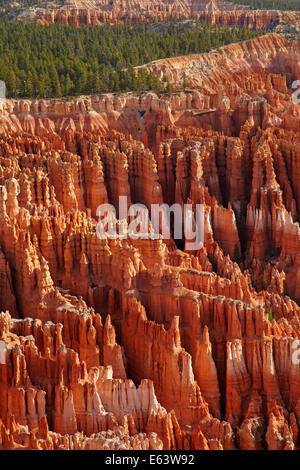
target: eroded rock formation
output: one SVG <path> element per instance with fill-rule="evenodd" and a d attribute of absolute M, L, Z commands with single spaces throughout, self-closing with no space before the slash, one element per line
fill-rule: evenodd
<path fill-rule="evenodd" d="M 0 449 L 299 449 L 300 401 L 299 365 L 295 359 L 295 340 L 300 339 L 300 232 L 298 223 L 300 212 L 300 106 L 291 102 L 292 82 L 299 74 L 300 47 L 273 34 L 237 45 L 221 48 L 221 52 L 149 64 L 156 73 L 169 73 L 170 80 L 179 85 L 184 72 L 195 88 L 181 93 L 83 97 L 69 102 L 37 100 L 9 100 L 2 106 L 0 125 L 0 312 Z M 97 207 L 105 202 L 118 206 L 119 196 L 127 196 L 128 203 L 143 203 L 149 210 L 152 203 L 204 205 L 204 245 L 196 251 L 187 250 L 186 240 L 140 237 L 98 238 L 97 233 Z M 118 221 L 119 234 L 130 234 L 130 218 Z M 229 74 L 237 57 L 235 73 Z"/>
<path fill-rule="evenodd" d="M 11 13 L 12 17 L 22 20 L 35 20 L 42 24 L 62 23 L 68 25 L 76 25 L 85 24 L 94 26 L 108 22 L 112 24 L 129 22 L 133 23 L 140 22 L 146 22 L 150 20 L 165 21 L 171 18 L 175 19 L 192 18 L 203 20 L 211 24 L 235 25 L 258 30 L 271 28 L 289 22 L 296 25 L 300 20 L 300 12 L 295 12 L 272 10 L 253 10 L 246 6 L 234 4 L 225 0 L 143 0 L 139 1 L 133 0 L 67 0 L 64 4 L 51 2 L 51 9 L 44 6 L 38 8 L 34 7 L 21 10 Z"/>

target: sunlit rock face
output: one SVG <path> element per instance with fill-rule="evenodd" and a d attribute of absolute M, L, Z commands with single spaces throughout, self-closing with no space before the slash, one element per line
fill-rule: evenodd
<path fill-rule="evenodd" d="M 299 46 L 274 34 L 227 47 L 216 53 L 158 61 L 147 66 L 157 74 L 165 73 L 178 88 L 184 75 L 194 89 L 176 93 L 83 97 L 68 102 L 57 100 L 6 100 L 0 115 L 0 321 L 0 448 L 10 449 L 297 449 L 300 414 L 299 368 L 294 341 L 300 337 L 300 235 L 298 222 L 300 213 L 300 106 L 292 101 L 292 83 L 299 75 Z M 118 207 L 119 196 L 127 197 L 128 205 L 141 202 L 150 210 L 152 204 L 204 206 L 204 245 L 196 250 L 185 249 L 187 240 L 160 238 L 99 238 L 96 231 L 98 206 L 109 203 Z M 126 235 L 129 219 L 122 221 Z"/>
<path fill-rule="evenodd" d="M 35 20 L 44 25 L 55 23 L 78 26 L 84 24 L 93 26 L 108 23 L 113 24 L 147 22 L 152 20 L 159 21 L 165 21 L 171 18 L 180 20 L 186 18 L 200 19 L 211 24 L 218 24 L 238 26 L 260 30 L 283 26 L 288 23 L 295 25 L 300 24 L 300 12 L 296 12 L 272 10 L 253 10 L 249 7 L 223 0 L 104 0 L 68 0 L 62 4 L 51 1 L 51 8 L 47 7 L 47 2 L 42 5 L 17 10 L 10 13 L 10 18 L 15 19 L 29 21 Z"/>

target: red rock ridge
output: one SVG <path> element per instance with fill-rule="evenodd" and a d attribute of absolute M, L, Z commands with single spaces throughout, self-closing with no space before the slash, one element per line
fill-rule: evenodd
<path fill-rule="evenodd" d="M 251 29 L 263 29 L 286 22 L 295 23 L 300 20 L 299 12 L 285 12 L 273 10 L 252 10 L 248 7 L 234 4 L 224 0 L 153 0 L 142 0 L 138 2 L 134 0 L 93 0 L 86 1 L 81 0 L 70 0 L 63 5 L 52 9 L 41 8 L 35 8 L 18 11 L 16 18 L 35 20 L 43 24 L 49 24 L 59 22 L 64 24 L 77 26 L 81 24 L 96 25 L 108 22 L 112 24 L 129 22 L 133 23 L 142 22 L 147 22 L 152 19 L 159 21 L 165 21 L 171 18 L 175 19 L 192 18 L 203 20 L 211 24 L 218 24 L 241 26 Z"/>

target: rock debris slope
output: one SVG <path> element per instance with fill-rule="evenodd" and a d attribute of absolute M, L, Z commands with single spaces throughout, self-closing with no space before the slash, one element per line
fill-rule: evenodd
<path fill-rule="evenodd" d="M 299 75 L 300 46 L 273 34 L 241 44 L 224 47 L 217 53 L 161 61 L 149 65 L 157 74 L 166 73 L 176 86 L 181 82 L 184 70 L 195 90 L 158 96 L 154 94 L 82 97 L 68 102 L 56 100 L 8 100 L 2 107 L 0 123 L 0 338 L 5 347 L 5 359 L 0 366 L 0 448 L 10 449 L 299 449 L 300 401 L 299 365 L 293 358 L 295 340 L 300 338 L 300 229 L 300 106 L 291 101 L 291 84 Z M 108 202 L 117 205 L 119 196 L 127 196 L 129 203 L 203 204 L 205 209 L 205 245 L 192 253 L 176 240 L 150 239 L 99 239 L 96 234 L 96 211 L 99 204 Z"/>

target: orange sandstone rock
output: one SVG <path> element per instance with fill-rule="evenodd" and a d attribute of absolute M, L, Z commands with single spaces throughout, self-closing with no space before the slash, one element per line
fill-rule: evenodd
<path fill-rule="evenodd" d="M 299 365 L 294 359 L 296 340 L 300 339 L 299 178 L 300 107 L 292 103 L 286 66 L 291 79 L 299 72 L 293 59 L 299 55 L 299 46 L 276 35 L 270 35 L 223 48 L 221 53 L 159 61 L 151 66 L 158 75 L 168 67 L 172 81 L 179 84 L 184 70 L 197 89 L 176 95 L 132 94 L 83 97 L 67 102 L 54 101 L 7 100 L 0 114 L 0 311 L 1 362 L 0 367 L 0 449 L 299 449 L 300 398 Z M 127 196 L 127 205 L 140 202 L 150 210 L 152 204 L 204 205 L 204 245 L 195 251 L 184 250 L 186 239 L 176 240 L 171 226 L 171 239 L 118 237 L 100 239 L 96 233 L 98 204 L 109 203 L 118 207 L 119 196 Z M 117 222 L 119 233 L 130 235 L 130 216 Z M 135 126 L 140 109 L 144 111 L 141 133 Z M 89 109 L 96 111 L 88 119 Z M 255 60 L 259 49 L 261 61 Z M 282 110 L 289 108 L 289 118 Z"/>

